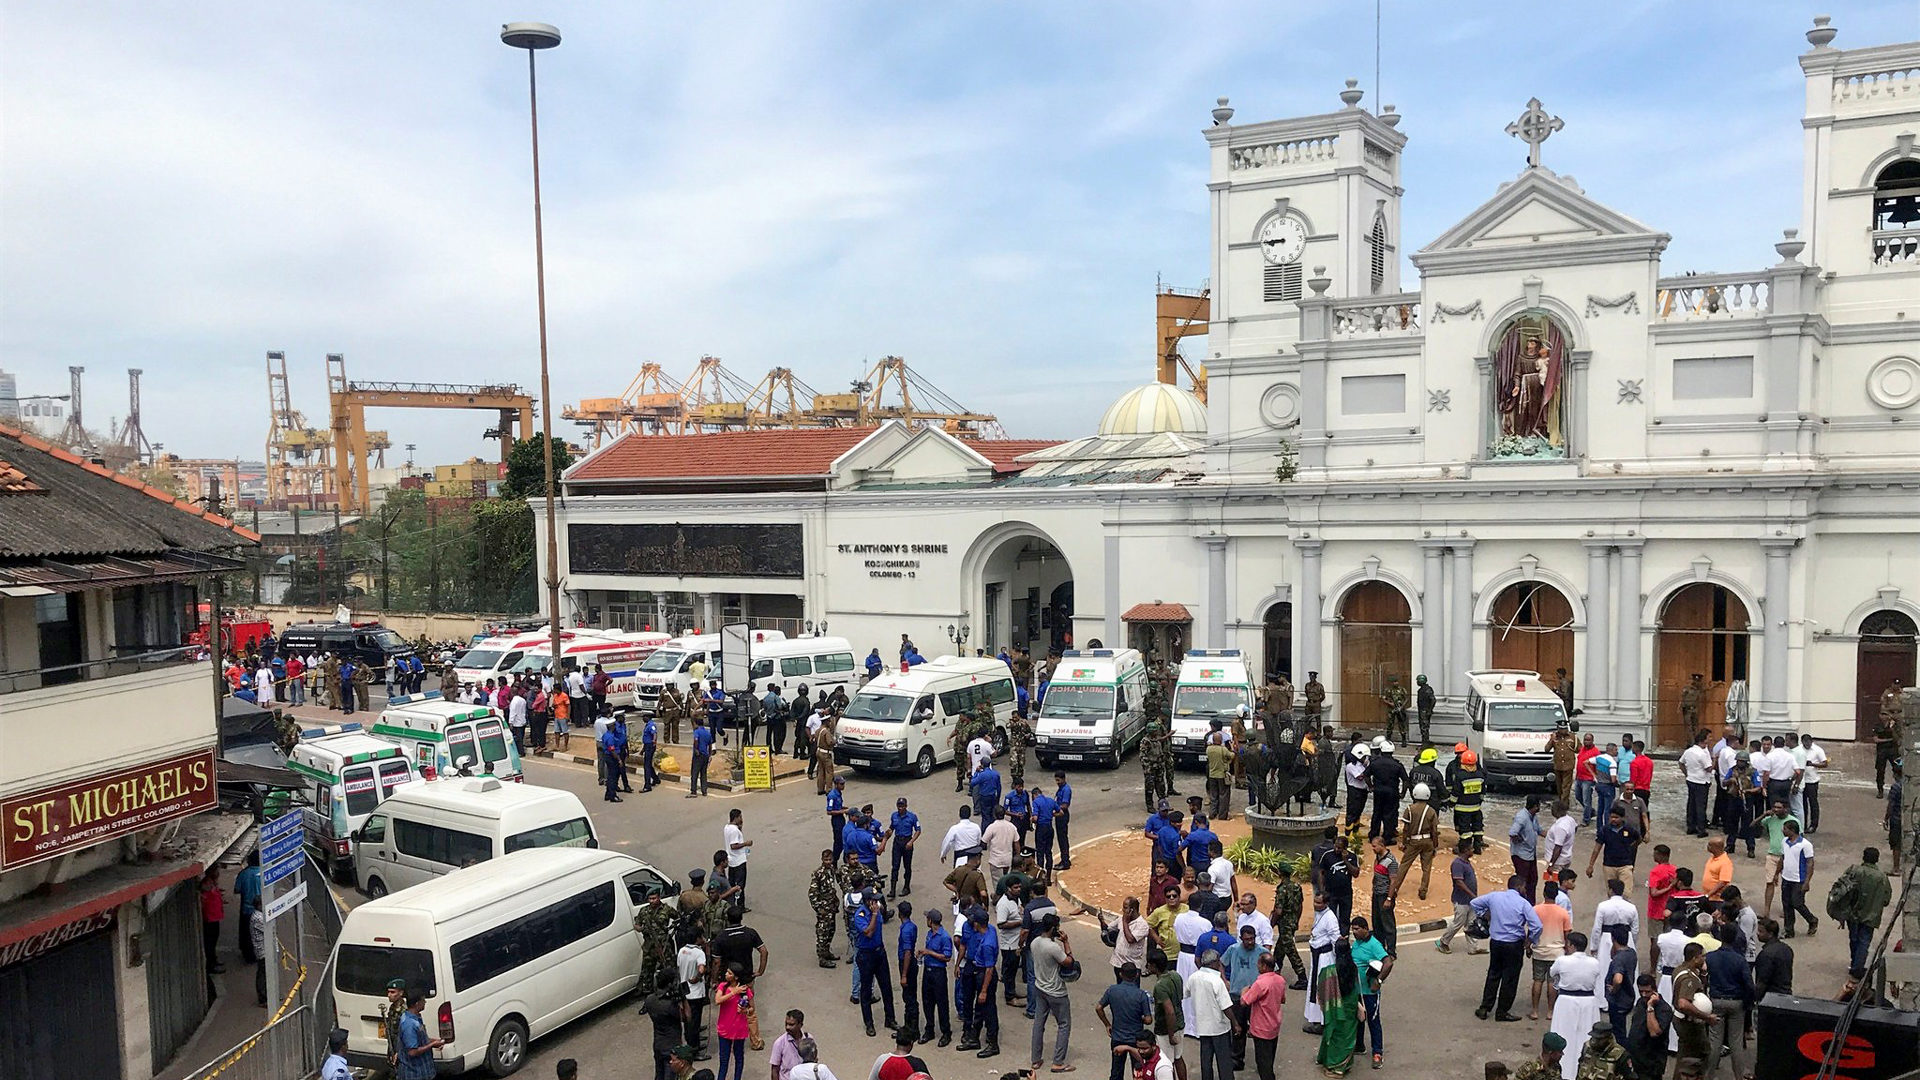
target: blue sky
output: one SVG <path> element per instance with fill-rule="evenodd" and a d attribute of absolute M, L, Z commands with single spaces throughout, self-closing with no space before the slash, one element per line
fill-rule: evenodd
<path fill-rule="evenodd" d="M 616 395 L 648 359 L 680 377 L 708 352 L 749 381 L 784 365 L 821 391 L 842 390 L 881 355 L 898 354 L 954 398 L 1000 417 L 1012 436 L 1083 435 L 1118 392 L 1151 377 L 1153 281 L 1197 285 L 1207 273 L 1204 126 L 1216 95 L 1229 94 L 1240 122 L 1331 110 L 1347 76 L 1406 115 L 1404 250 L 1417 249 L 1484 200 L 1524 162 L 1524 148 L 1502 130 L 1534 94 L 1566 122 L 1544 157 L 1601 201 L 1673 234 L 1666 272 L 1764 266 L 1781 228 L 1798 224 L 1803 35 L 1815 8 L 1777 3 L 1384 4 L 1383 95 L 1373 93 L 1374 7 L 1365 3 L 612 3 L 44 4 L 2 0 L 0 34 L 15 43 L 0 70 L 0 363 L 22 376 L 22 392 L 65 392 L 67 364 L 87 365 L 90 425 L 125 412 L 124 368 L 142 366 L 148 435 L 183 456 L 260 456 L 266 427 L 264 352 L 288 351 L 296 406 L 324 425 L 324 353 L 345 352 L 353 378 L 537 382 L 524 60 L 497 42 L 499 23 L 528 17 L 557 23 L 567 40 L 541 63 L 542 147 L 555 399 Z M 482 415 L 394 413 L 376 419 L 428 463 L 488 453 Z M 1920 5 L 1910 1 L 1829 6 L 1843 49 L 1920 37 Z"/>

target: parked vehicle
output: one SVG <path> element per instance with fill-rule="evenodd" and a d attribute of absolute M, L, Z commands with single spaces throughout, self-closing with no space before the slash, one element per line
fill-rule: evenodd
<path fill-rule="evenodd" d="M 1252 676 L 1240 649 L 1201 650 L 1196 648 L 1187 652 L 1180 665 L 1171 702 L 1171 743 L 1176 762 L 1182 766 L 1204 763 L 1206 740 L 1214 720 L 1230 725 L 1240 707 L 1245 706 L 1249 713 L 1248 728 L 1253 729 L 1252 709 L 1254 690 Z"/>
<path fill-rule="evenodd" d="M 1037 757 L 1045 768 L 1061 763 L 1092 762 L 1118 768 L 1127 750 L 1136 745 L 1144 734 L 1145 718 L 1142 706 L 1148 676 L 1141 654 L 1135 649 L 1066 650 L 1056 666 L 1034 724 Z"/>
<path fill-rule="evenodd" d="M 790 639 L 776 638 L 753 644 L 749 676 L 759 694 L 764 694 L 770 684 L 779 686 L 783 694 L 791 694 L 799 684 L 806 684 L 814 694 L 830 693 L 835 686 L 846 686 L 850 692 L 858 682 L 859 676 L 852 647 L 846 638 L 804 636 Z"/>
<path fill-rule="evenodd" d="M 1468 687 L 1465 710 L 1469 725 L 1468 746 L 1477 753 L 1490 781 L 1519 785 L 1549 786 L 1553 783 L 1551 751 L 1547 749 L 1548 740 L 1561 720 L 1569 720 L 1561 697 L 1533 671 L 1517 669 L 1490 669 L 1467 671 Z M 1572 721 L 1572 729 L 1578 731 L 1578 721 Z"/>
<path fill-rule="evenodd" d="M 957 723 L 984 702 L 994 708 L 994 740 L 997 750 L 1006 748 L 1006 725 L 1013 715 L 1015 691 L 1009 666 L 997 659 L 942 656 L 905 671 L 886 672 L 862 686 L 850 701 L 838 725 L 835 763 L 873 771 L 911 771 L 919 777 L 929 776 L 940 763 L 951 761 L 957 749 L 950 744 Z"/>
<path fill-rule="evenodd" d="M 463 768 L 475 775 L 490 775 L 516 783 L 523 780 L 522 760 L 500 713 L 492 707 L 444 700 L 437 689 L 418 694 L 393 697 L 369 730 L 373 735 L 403 749 L 423 777 L 432 778 L 457 775 Z"/>
<path fill-rule="evenodd" d="M 636 675 L 632 705 L 647 716 L 657 711 L 658 700 L 664 685 L 674 685 L 684 697 L 689 693 L 692 681 L 691 670 L 696 663 L 707 664 L 706 681 L 718 680 L 720 676 L 721 634 L 700 634 L 674 638 L 662 644 L 640 666 Z M 783 641 L 786 637 L 783 631 L 755 629 L 755 644 Z"/>
<path fill-rule="evenodd" d="M 644 944 L 634 921 L 650 894 L 659 893 L 677 905 L 678 885 L 655 868 L 628 855 L 602 850 L 548 847 L 519 851 L 368 902 L 348 913 L 332 955 L 332 993 L 337 1023 L 348 1031 L 347 1058 L 352 1065 L 386 1070 L 385 992 L 389 981 L 398 977 L 429 998 L 424 1015 L 429 1031 L 445 1042 L 432 1053 L 440 1075 L 458 1075 L 483 1065 L 495 1076 L 508 1076 L 524 1065 L 530 1043 L 632 990 L 638 983 Z"/>
<path fill-rule="evenodd" d="M 413 655 L 413 646 L 397 633 L 375 621 L 348 623 L 318 623 L 296 624 L 287 627 L 279 639 L 281 651 L 288 654 L 339 654 L 383 674 L 394 657 Z"/>
<path fill-rule="evenodd" d="M 533 847 L 598 847 L 597 835 L 585 808 L 573 792 L 534 785 L 503 783 L 495 777 L 435 779 L 403 788 L 381 805 L 355 833 L 355 877 L 360 888 L 374 898 L 407 888 L 458 869 Z"/>
<path fill-rule="evenodd" d="M 639 667 L 667 639 L 664 634 L 602 636 L 597 632 L 566 632 L 562 642 L 562 670 L 568 672 L 579 669 L 591 674 L 593 666 L 602 666 L 610 679 L 609 698 L 623 700 L 632 693 Z M 544 638 L 526 650 L 517 663 L 508 671 L 508 675 L 541 672 L 551 668 L 551 641 Z"/>
<path fill-rule="evenodd" d="M 361 732 L 344 732 L 299 740 L 287 758 L 287 767 L 305 780 L 306 805 L 301 809 L 308 845 L 318 853 L 331 878 L 352 875 L 353 835 L 378 806 L 403 787 L 420 778 L 404 750 L 392 743 Z"/>

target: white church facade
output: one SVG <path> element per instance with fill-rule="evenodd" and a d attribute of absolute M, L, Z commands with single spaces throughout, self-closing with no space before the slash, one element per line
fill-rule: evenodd
<path fill-rule="evenodd" d="M 1529 165 L 1453 227 L 1411 253 L 1418 287 L 1400 283 L 1401 117 L 1365 110 L 1351 85 L 1332 113 L 1239 125 L 1223 99 L 1209 130 L 1212 281 L 1205 404 L 1177 388 L 1150 384 L 1115 404 L 1094 436 L 1059 444 L 978 442 L 911 428 L 625 437 L 567 473 L 561 560 L 574 620 L 630 623 L 665 595 L 695 597 L 687 626 L 744 618 L 826 630 L 889 656 L 904 632 L 927 654 L 1014 644 L 1242 648 L 1268 672 L 1321 673 L 1337 724 L 1378 728 L 1384 685 L 1425 673 L 1456 716 L 1470 668 L 1567 669 L 1587 726 L 1671 746 L 1685 738 L 1678 695 L 1699 674 L 1715 719 L 1729 709 L 1756 731 L 1809 730 L 1824 739 L 1866 738 L 1887 684 L 1914 684 L 1920 579 L 1920 43 L 1840 51 L 1824 23 L 1808 33 L 1803 217 L 1776 240 L 1756 236 L 1753 272 L 1666 276 L 1660 259 L 1669 235 L 1620 213 L 1538 162 L 1557 122 L 1535 101 L 1508 130 L 1527 143 Z"/>

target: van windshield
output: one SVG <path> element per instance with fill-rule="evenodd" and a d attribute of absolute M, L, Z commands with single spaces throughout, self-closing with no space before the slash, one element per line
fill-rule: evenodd
<path fill-rule="evenodd" d="M 1175 689 L 1173 712 L 1175 716 L 1212 715 L 1230 715 L 1240 706 L 1247 703 L 1246 691 L 1242 688 L 1225 686 L 1180 686 Z M 1052 700 L 1050 692 L 1048 702 Z"/>
<path fill-rule="evenodd" d="M 1062 685 L 1054 684 L 1048 689 L 1043 704 L 1043 712 L 1048 715 L 1094 715 L 1107 716 L 1113 714 L 1115 697 L 1114 688 L 1107 686 Z"/>
<path fill-rule="evenodd" d="M 525 849 L 545 847 L 585 847 L 592 838 L 591 826 L 585 817 L 580 817 L 565 821 L 552 823 L 508 836 L 505 842 L 505 853 L 511 853 Z"/>
<path fill-rule="evenodd" d="M 501 649 L 489 649 L 475 648 L 467 651 L 455 661 L 456 668 L 492 671 L 497 665 L 506 651 Z"/>
<path fill-rule="evenodd" d="M 900 722 L 908 719 L 914 700 L 913 696 L 870 693 L 862 693 L 855 696 L 844 711 L 843 716 L 848 719 L 890 722 Z"/>
<path fill-rule="evenodd" d="M 396 632 L 390 629 L 381 629 L 371 632 L 371 636 L 374 642 L 386 651 L 406 651 L 411 649 L 410 644 Z"/>
<path fill-rule="evenodd" d="M 372 997 L 384 997 L 389 981 L 402 978 L 408 990 L 419 989 L 431 998 L 436 992 L 433 953 L 424 949 L 409 949 L 342 943 L 338 949 L 335 976 L 335 988 L 342 993 Z"/>
<path fill-rule="evenodd" d="M 644 672 L 664 673 L 678 670 L 680 663 L 686 654 L 680 651 L 663 649 L 654 652 L 638 670 Z"/>
<path fill-rule="evenodd" d="M 1530 702 L 1493 702 L 1491 706 L 1488 724 L 1490 728 L 1508 731 L 1551 732 L 1565 716 L 1563 706 L 1558 703 Z"/>

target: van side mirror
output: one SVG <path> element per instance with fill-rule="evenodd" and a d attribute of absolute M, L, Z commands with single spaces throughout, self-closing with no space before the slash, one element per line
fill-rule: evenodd
<path fill-rule="evenodd" d="M 1474 732 L 1484 732 L 1485 728 L 1485 721 L 1481 718 L 1476 718 L 1471 721 L 1470 727 Z"/>
<path fill-rule="evenodd" d="M 1580 723 L 1576 720 L 1570 721 L 1569 728 L 1571 732 L 1576 733 L 1580 732 Z"/>

